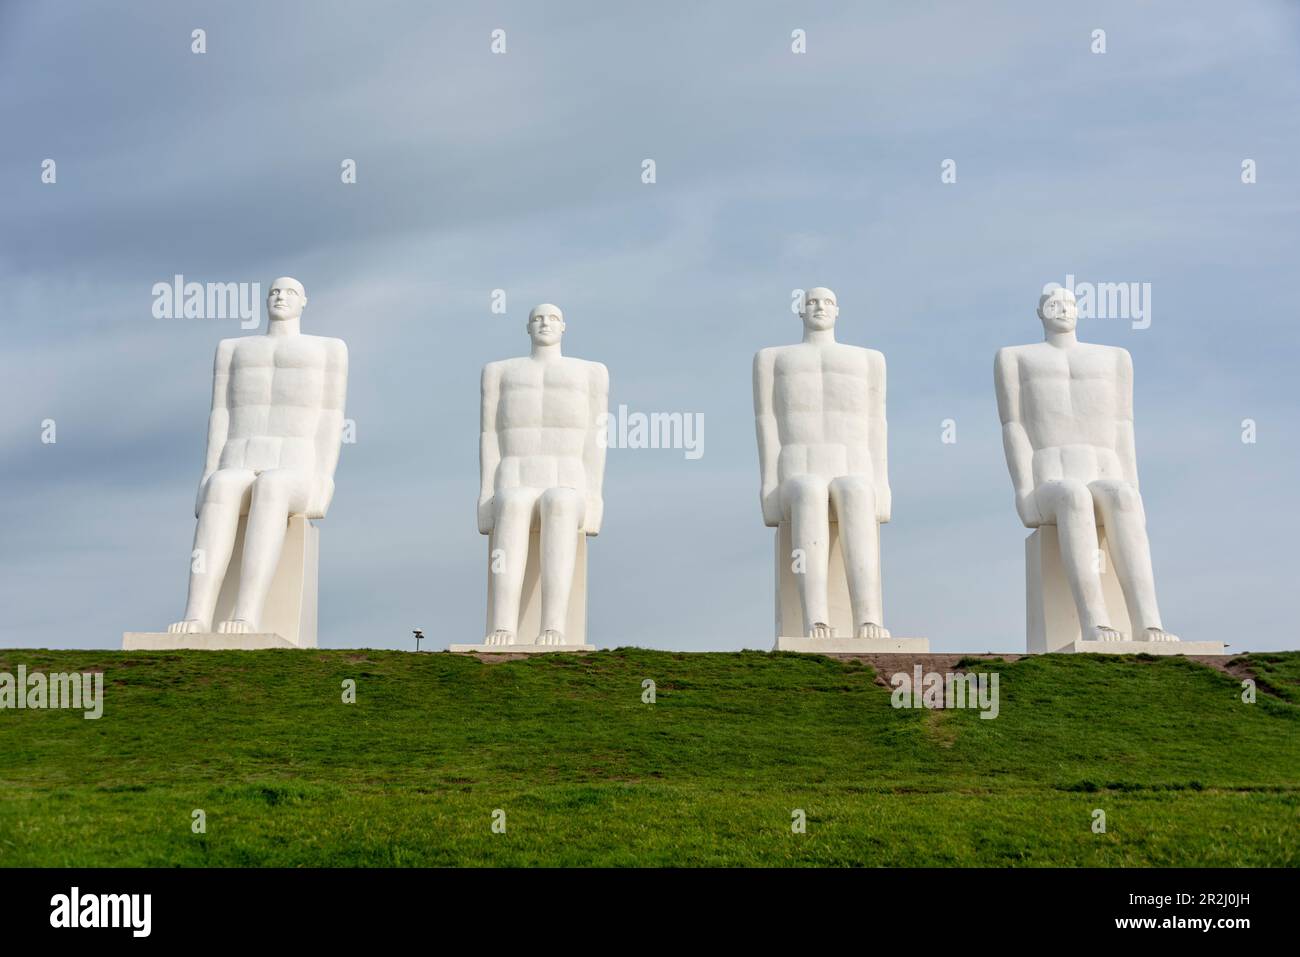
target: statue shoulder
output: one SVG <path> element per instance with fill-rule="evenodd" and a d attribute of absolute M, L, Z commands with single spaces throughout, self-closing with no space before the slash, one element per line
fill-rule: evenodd
<path fill-rule="evenodd" d="M 346 343 L 341 339 L 333 337 L 314 336 L 310 337 L 323 348 L 327 362 L 337 365 L 346 365 L 348 358 L 348 351 Z"/>
<path fill-rule="evenodd" d="M 235 337 L 219 340 L 214 351 L 214 357 L 215 365 L 219 367 L 228 364 L 241 343 L 250 337 Z"/>
<path fill-rule="evenodd" d="M 607 367 L 602 363 L 598 361 L 586 360 L 579 360 L 584 363 L 587 372 L 593 385 L 600 387 L 608 387 L 609 379 L 609 375 Z"/>
<path fill-rule="evenodd" d="M 1021 345 L 1004 346 L 998 349 L 995 355 L 995 367 L 1000 368 L 1009 366 L 1014 367 L 1023 356 L 1030 350 L 1034 349 L 1037 344 L 1025 344 Z"/>

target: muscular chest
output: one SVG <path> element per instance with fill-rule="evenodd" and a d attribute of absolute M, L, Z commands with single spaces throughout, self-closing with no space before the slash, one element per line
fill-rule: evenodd
<path fill-rule="evenodd" d="M 869 412 L 871 392 L 880 386 L 873 382 L 868 352 L 844 345 L 826 349 L 808 346 L 796 346 L 779 354 L 774 365 L 774 405 L 777 415 L 809 413 L 864 415 Z"/>
<path fill-rule="evenodd" d="M 1113 418 L 1119 403 L 1119 386 L 1116 358 L 1104 351 L 1080 350 L 1063 351 L 1051 349 L 1021 361 L 1022 394 L 1026 412 L 1031 419 L 1081 421 L 1099 418 Z"/>
<path fill-rule="evenodd" d="M 586 373 L 582 368 L 565 364 L 531 363 L 506 370 L 501 381 L 497 428 L 505 429 L 544 427 L 585 429 L 589 424 L 589 393 Z"/>
<path fill-rule="evenodd" d="M 326 356 L 323 346 L 309 339 L 294 337 L 278 341 L 271 337 L 251 338 L 237 346 L 231 360 L 229 386 L 229 402 L 232 408 L 260 406 L 296 406 L 317 407 L 320 402 L 325 379 Z"/>

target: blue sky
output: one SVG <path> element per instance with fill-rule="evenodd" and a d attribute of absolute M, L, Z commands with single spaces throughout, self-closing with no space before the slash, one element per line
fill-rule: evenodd
<path fill-rule="evenodd" d="M 0 292 L 5 324 L 0 424 L 0 646 L 117 647 L 122 630 L 156 630 L 181 615 L 216 341 L 242 333 L 235 320 L 157 320 L 151 315 L 153 283 L 171 280 L 263 282 L 288 273 L 309 291 L 303 331 L 345 338 L 352 352 L 348 415 L 358 423 L 321 536 L 321 645 L 410 647 L 410 628 L 422 627 L 436 648 L 483 634 L 485 541 L 476 531 L 478 372 L 486 361 L 525 352 L 527 309 L 548 300 L 566 311 L 565 352 L 608 365 L 613 406 L 704 414 L 704 457 L 668 450 L 610 450 L 604 532 L 590 544 L 590 638 L 598 644 L 705 650 L 771 646 L 772 533 L 761 522 L 749 372 L 757 348 L 799 339 L 790 290 L 823 283 L 839 293 L 841 341 L 881 349 L 888 361 L 893 522 L 883 532 L 886 624 L 898 635 L 928 635 L 936 652 L 1024 649 L 1023 538 L 1003 460 L 991 375 L 995 349 L 1040 337 L 1035 300 L 1046 281 L 1150 282 L 1151 327 L 1106 318 L 1080 323 L 1081 338 L 1125 347 L 1134 355 L 1139 464 L 1165 624 L 1186 639 L 1230 641 L 1232 650 L 1290 648 L 1298 558 L 1295 264 L 1300 256 L 1300 6 L 1279 2 L 792 4 L 195 3 L 0 3 Z M 507 54 L 489 52 L 491 30 L 506 30 Z M 489 311 L 494 288 L 507 290 L 507 315 Z M 357 161 L 357 184 L 339 182 L 343 159 Z M 207 53 L 190 53 L 193 29 L 207 30 Z M 791 30 L 806 30 L 807 54 L 791 53 Z M 57 161 L 57 184 L 40 182 L 43 159 Z M 642 159 L 657 161 L 657 183 L 641 183 Z M 956 160 L 957 183 L 940 183 L 940 163 Z M 1240 441 L 1244 418 L 1257 421 L 1258 442 Z M 57 443 L 40 442 L 45 418 L 57 421 Z M 1257 162 L 1258 182 L 1240 182 L 1245 158 Z M 1106 53 L 1090 52 L 1093 30 L 1106 30 Z M 939 441 L 947 418 L 957 421 L 957 443 Z"/>

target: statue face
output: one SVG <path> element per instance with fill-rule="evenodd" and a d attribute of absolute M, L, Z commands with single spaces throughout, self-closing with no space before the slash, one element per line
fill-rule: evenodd
<path fill-rule="evenodd" d="M 273 322 L 299 318 L 306 304 L 305 290 L 301 283 L 291 277 L 280 277 L 273 282 L 267 298 L 268 315 Z"/>
<path fill-rule="evenodd" d="M 1057 287 L 1042 295 L 1039 302 L 1038 313 L 1047 334 L 1055 333 L 1072 332 L 1076 328 L 1078 316 L 1076 299 L 1072 292 L 1062 287 Z"/>
<path fill-rule="evenodd" d="M 537 345 L 552 345 L 560 342 L 565 328 L 562 312 L 558 307 L 550 304 L 543 304 L 536 306 L 530 313 L 527 326 L 529 335 L 533 343 Z"/>
<path fill-rule="evenodd" d="M 838 307 L 835 295 L 831 290 L 823 287 L 815 287 L 805 294 L 804 308 L 801 317 L 806 328 L 819 331 L 833 328 L 838 316 Z"/>

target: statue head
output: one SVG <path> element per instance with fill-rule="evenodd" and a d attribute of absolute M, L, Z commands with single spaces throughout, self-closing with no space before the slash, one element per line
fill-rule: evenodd
<path fill-rule="evenodd" d="M 554 304 L 544 303 L 534 307 L 529 314 L 527 329 L 533 344 L 537 346 L 559 344 L 565 328 L 562 311 Z"/>
<path fill-rule="evenodd" d="M 296 319 L 300 317 L 307 302 L 304 287 L 299 281 L 290 277 L 280 277 L 273 281 L 267 297 L 267 305 L 268 315 L 271 322 Z"/>
<path fill-rule="evenodd" d="M 806 329 L 816 331 L 832 329 L 838 316 L 838 306 L 834 291 L 824 287 L 815 287 L 805 292 L 803 308 L 800 315 Z"/>
<path fill-rule="evenodd" d="M 1061 286 L 1053 285 L 1040 296 L 1037 313 L 1043 324 L 1046 334 L 1073 332 L 1076 328 L 1078 316 L 1077 302 L 1072 291 Z"/>

